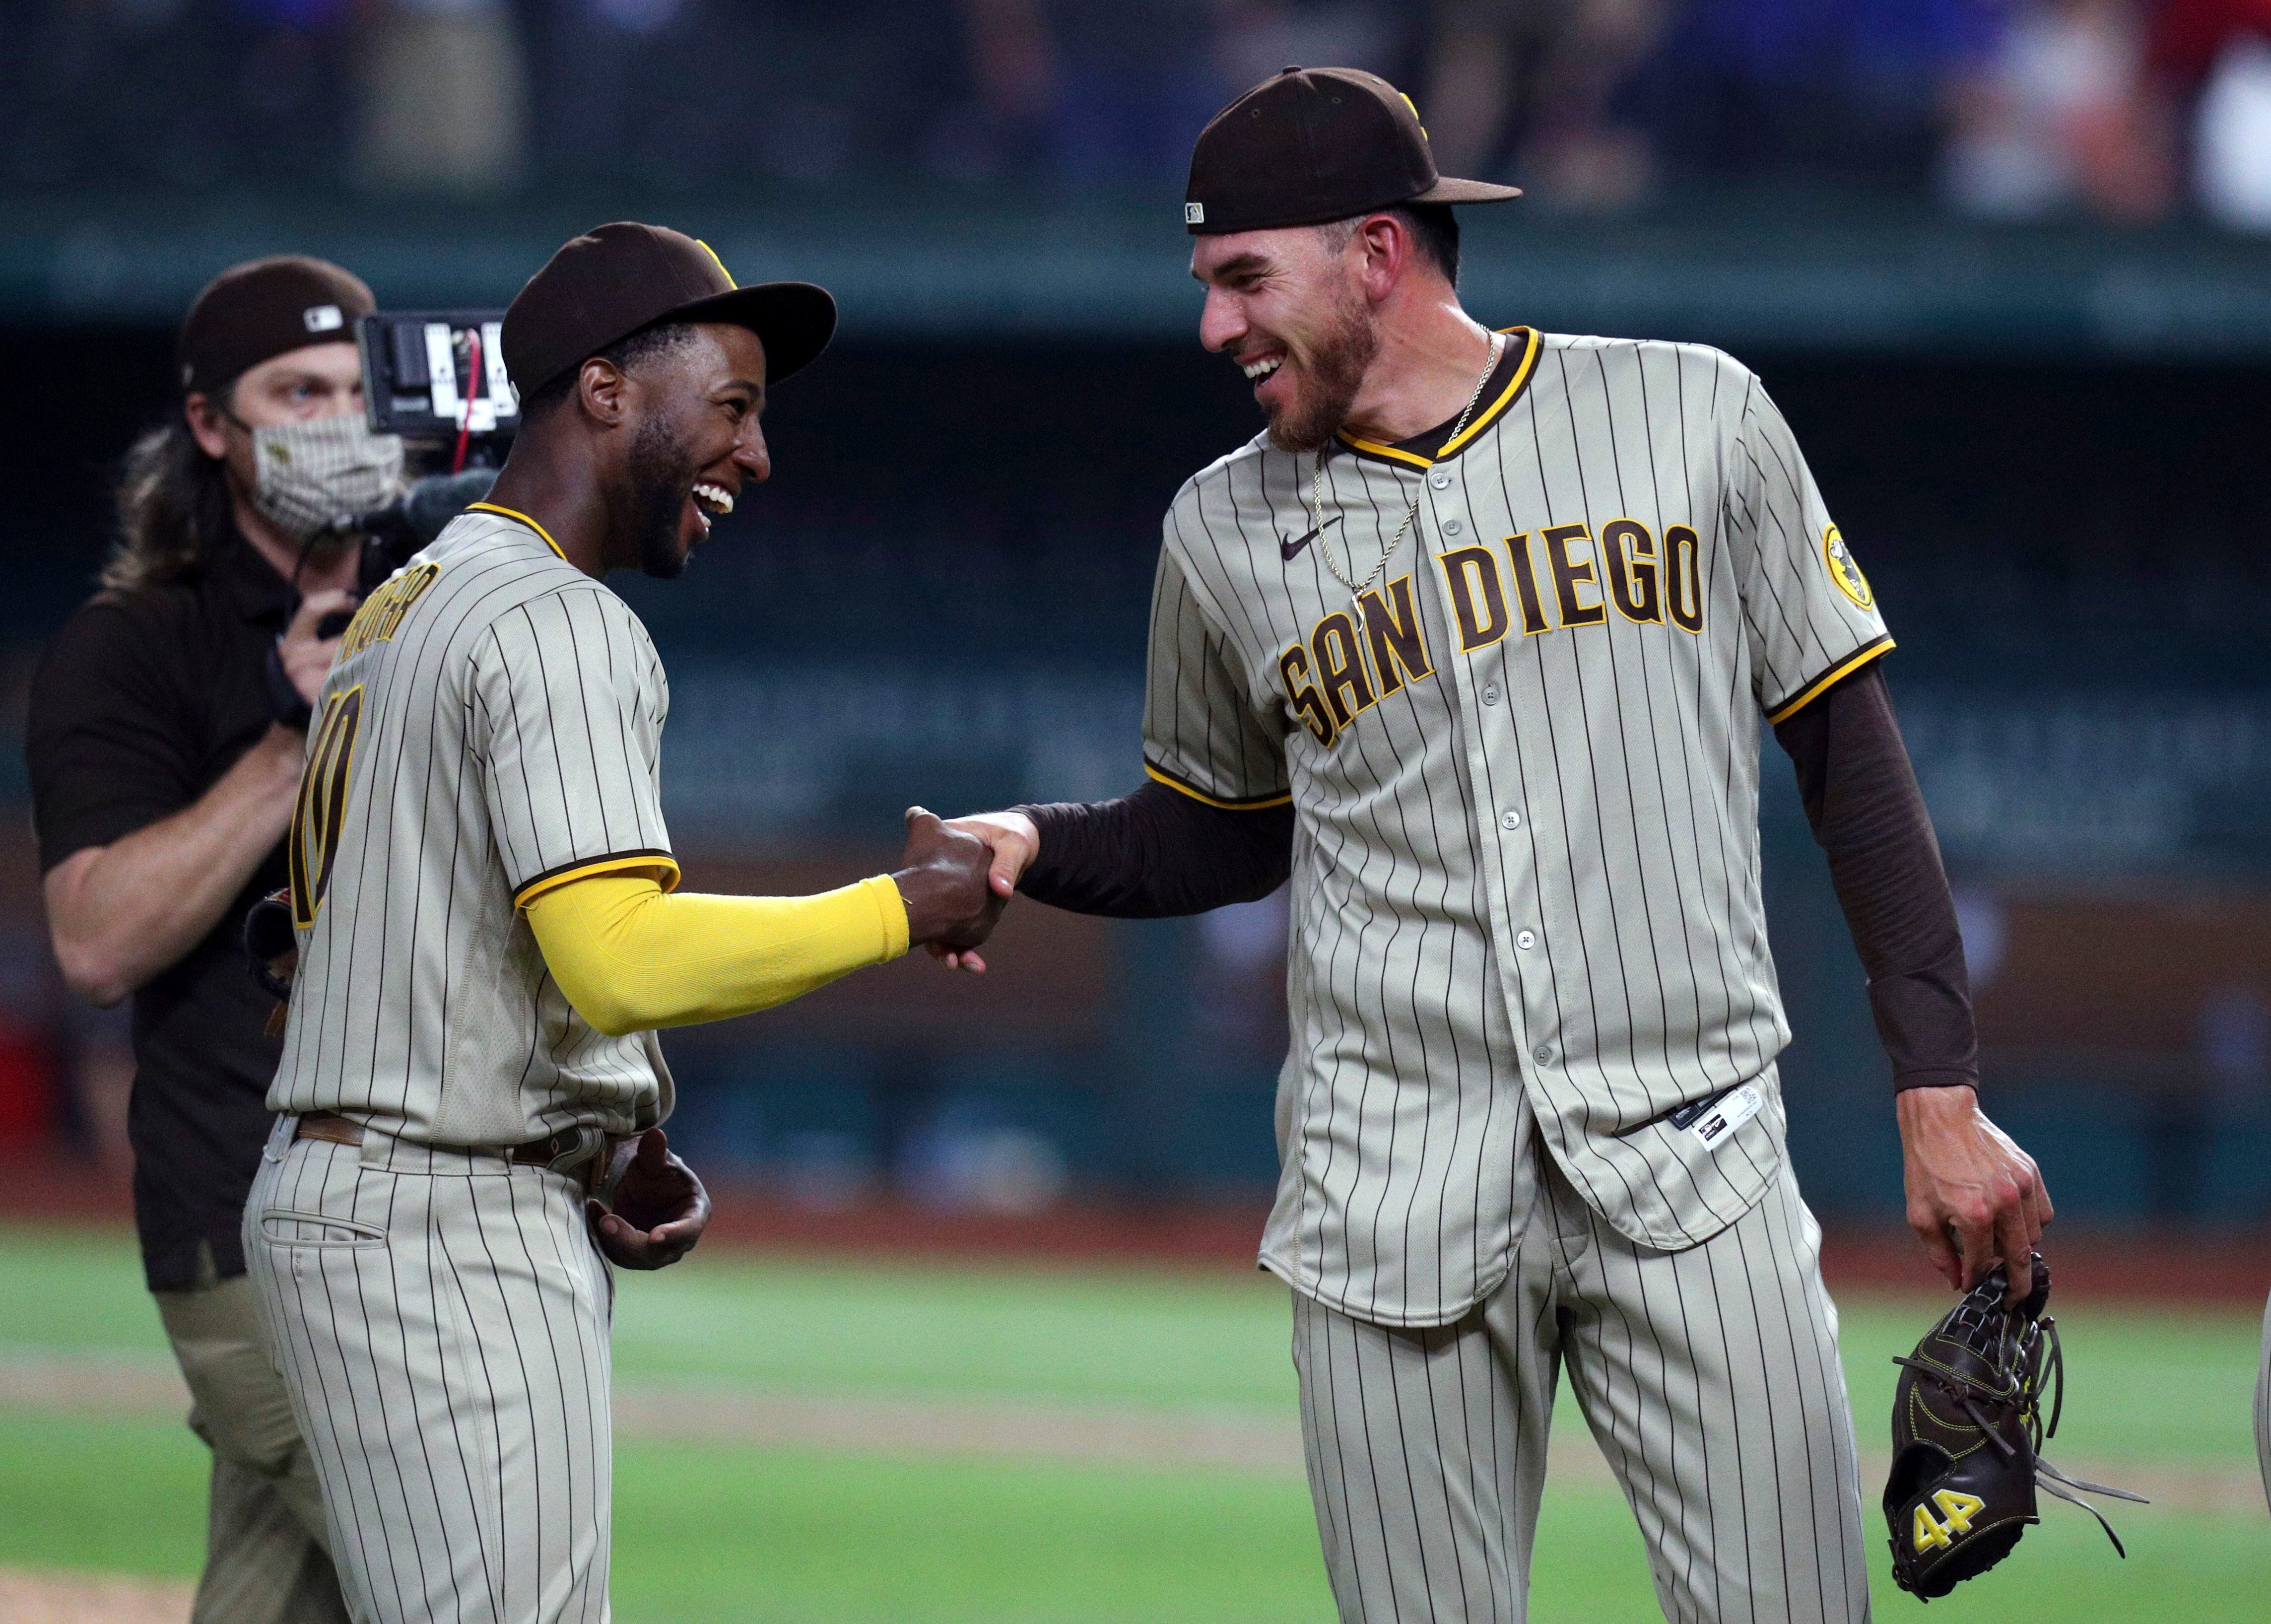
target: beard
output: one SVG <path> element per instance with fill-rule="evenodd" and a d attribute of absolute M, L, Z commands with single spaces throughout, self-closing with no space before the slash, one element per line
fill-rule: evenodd
<path fill-rule="evenodd" d="M 687 556 L 680 548 L 683 510 L 696 469 L 659 420 L 651 419 L 640 427 L 629 454 L 627 471 L 631 483 L 632 522 L 641 570 L 651 577 L 674 579 L 684 570 Z"/>
<path fill-rule="evenodd" d="M 1359 296 L 1345 295 L 1300 362 L 1304 386 L 1292 402 L 1270 413 L 1270 436 L 1277 448 L 1290 451 L 1314 451 L 1331 441 L 1345 421 L 1378 347 L 1378 338 Z"/>

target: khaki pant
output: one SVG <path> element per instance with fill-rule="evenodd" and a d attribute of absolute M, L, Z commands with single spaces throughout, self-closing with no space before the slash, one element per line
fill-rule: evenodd
<path fill-rule="evenodd" d="M 293 1417 L 288 1397 L 259 1339 L 252 1290 L 245 1277 L 217 1280 L 206 1258 L 197 1287 L 153 1293 L 193 1402 L 188 1425 L 212 1450 L 207 1556 L 192 1612 L 192 1624 L 344 1624 L 347 1617 L 330 1553 L 330 1538 L 315 1468 Z"/>

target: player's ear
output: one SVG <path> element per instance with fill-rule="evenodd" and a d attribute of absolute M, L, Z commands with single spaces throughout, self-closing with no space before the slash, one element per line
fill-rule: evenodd
<path fill-rule="evenodd" d="M 611 361 L 597 356 L 584 361 L 579 372 L 577 393 L 582 410 L 593 421 L 605 427 L 621 426 L 628 413 L 629 376 Z"/>
<path fill-rule="evenodd" d="M 1352 241 L 1362 255 L 1360 272 L 1366 294 L 1375 302 L 1385 297 L 1411 258 L 1414 245 L 1407 225 L 1395 216 L 1383 213 L 1372 216 L 1362 222 Z"/>
<path fill-rule="evenodd" d="M 225 429 L 224 407 L 202 391 L 190 393 L 185 397 L 182 408 L 184 419 L 190 436 L 206 457 L 219 459 L 226 457 L 227 449 Z"/>

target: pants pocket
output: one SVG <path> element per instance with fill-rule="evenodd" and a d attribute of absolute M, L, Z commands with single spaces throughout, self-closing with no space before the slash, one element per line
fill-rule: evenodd
<path fill-rule="evenodd" d="M 282 1208 L 269 1208 L 261 1212 L 259 1224 L 262 1239 L 272 1245 L 287 1248 L 379 1248 L 386 1245 L 387 1233 L 379 1226 L 332 1215 Z"/>

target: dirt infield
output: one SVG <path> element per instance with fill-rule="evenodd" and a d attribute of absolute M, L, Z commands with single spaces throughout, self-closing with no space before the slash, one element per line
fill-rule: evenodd
<path fill-rule="evenodd" d="M 190 1613 L 194 1588 L 189 1583 L 41 1572 L 0 1568 L 0 1619 L 10 1624 L 183 1624 Z"/>
<path fill-rule="evenodd" d="M 719 1444 L 866 1456 L 961 1458 L 1071 1465 L 1296 1476 L 1303 1471 L 1302 1441 L 1293 1416 L 1181 1406 L 883 1396 L 792 1396 L 687 1383 L 617 1383 L 614 1411 L 619 1436 L 624 1441 Z M 0 1406 L 101 1413 L 181 1414 L 187 1395 L 172 1365 L 159 1359 L 54 1357 L 0 1349 Z M 2068 1472 L 2129 1487 L 2157 1502 L 2205 1513 L 2259 1505 L 2262 1489 L 2255 1471 L 2243 1466 L 2068 1461 L 2058 1461 Z M 1607 1462 L 1583 1430 L 1564 1426 L 1552 1439 L 1547 1472 L 1553 1484 L 1604 1487 L 1615 1480 Z M 1882 1481 L 1887 1462 L 1866 1455 L 1860 1464 L 1864 1483 Z M 0 1619 L 14 1624 L 16 1614 L 0 1607 Z"/>

